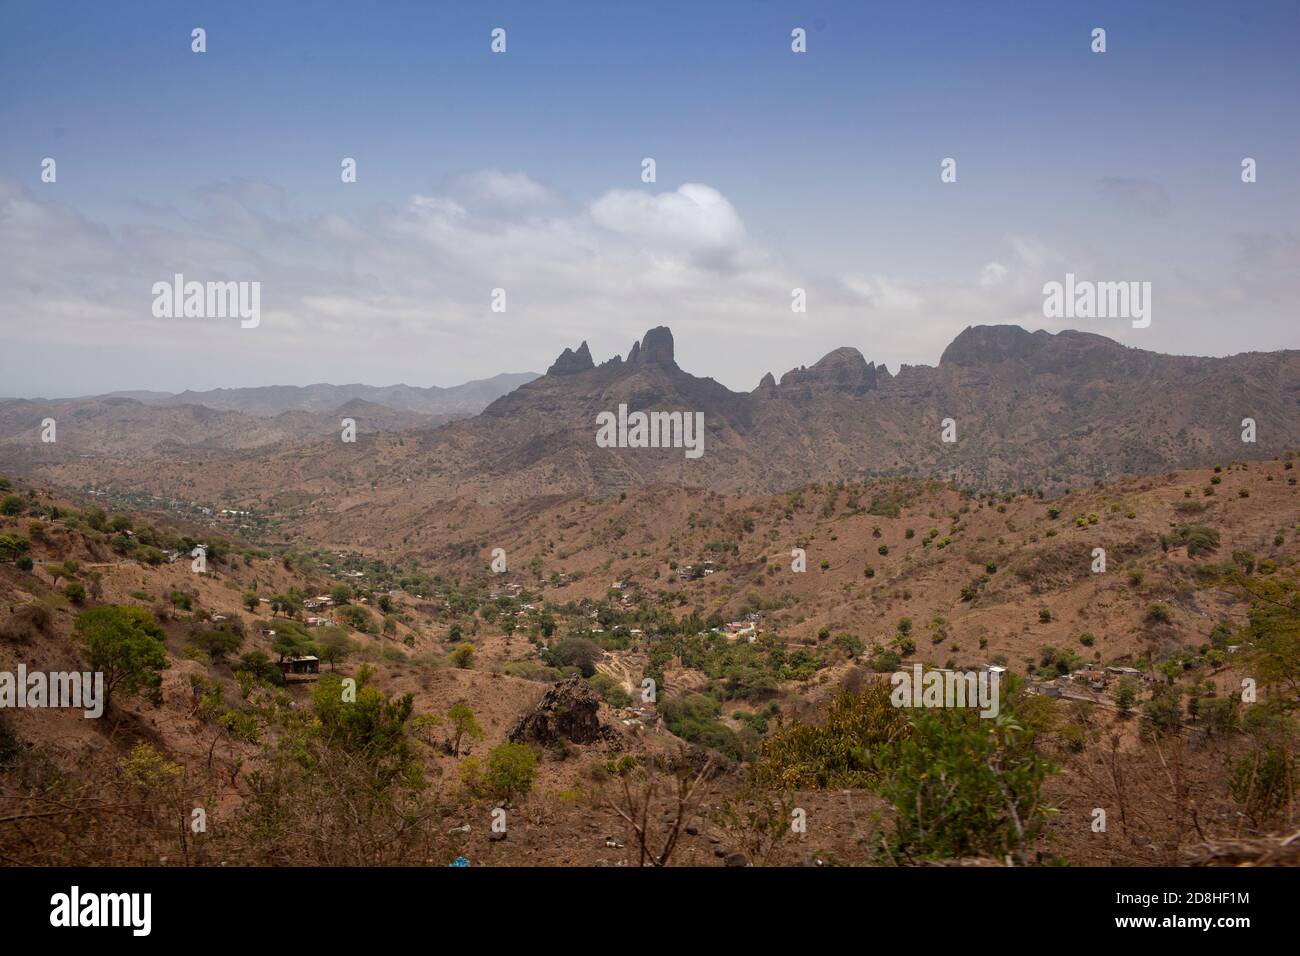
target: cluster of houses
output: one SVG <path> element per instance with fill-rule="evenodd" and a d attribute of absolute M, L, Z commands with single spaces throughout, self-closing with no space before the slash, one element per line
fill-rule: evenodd
<path fill-rule="evenodd" d="M 621 592 L 619 600 L 619 605 L 625 609 L 633 607 L 637 601 L 634 593 L 638 586 L 634 581 L 626 579 L 615 581 L 611 583 L 611 589 Z"/>
<path fill-rule="evenodd" d="M 622 724 L 634 733 L 649 729 L 653 729 L 658 726 L 660 719 L 658 712 L 650 705 L 638 707 L 624 707 L 619 713 L 619 718 Z"/>
<path fill-rule="evenodd" d="M 312 598 L 308 598 L 303 601 L 304 611 L 319 611 L 334 606 L 334 600 L 329 595 L 318 595 Z M 308 614 L 305 618 L 306 627 L 312 628 L 335 625 L 335 621 L 332 616 L 319 614 Z"/>
<path fill-rule="evenodd" d="M 1103 668 L 1083 668 L 1057 678 L 1046 680 L 1030 680 L 1030 690 L 1051 697 L 1061 697 L 1070 689 L 1084 689 L 1104 692 L 1108 690 L 1113 682 L 1126 678 L 1149 684 L 1156 682 L 1156 678 L 1150 673 L 1129 666 L 1110 666 Z"/>
<path fill-rule="evenodd" d="M 715 573 L 716 568 L 713 561 L 704 561 L 698 565 L 679 565 L 676 572 L 679 580 L 690 580 L 695 579 Z"/>
<path fill-rule="evenodd" d="M 760 615 L 756 613 L 750 613 L 742 619 L 728 622 L 723 625 L 722 632 L 728 637 L 734 640 L 746 640 L 751 644 L 757 639 Z"/>

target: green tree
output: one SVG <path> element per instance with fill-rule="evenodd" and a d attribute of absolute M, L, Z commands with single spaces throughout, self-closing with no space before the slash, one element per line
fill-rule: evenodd
<path fill-rule="evenodd" d="M 551 666 L 560 667 L 573 666 L 578 668 L 584 677 L 590 678 L 596 672 L 596 665 L 603 653 L 601 647 L 591 640 L 579 638 L 568 638 L 557 643 L 547 655 L 547 661 Z"/>
<path fill-rule="evenodd" d="M 484 778 L 484 782 L 491 792 L 500 799 L 509 800 L 527 793 L 532 788 L 537 759 L 531 748 L 524 744 L 505 741 L 490 751 Z"/>
<path fill-rule="evenodd" d="M 451 661 L 454 666 L 460 669 L 471 669 L 473 666 L 475 649 L 473 644 L 469 642 L 463 642 L 454 649 L 451 654 Z"/>
<path fill-rule="evenodd" d="M 322 630 L 316 640 L 321 660 L 327 662 L 333 671 L 336 664 L 341 663 L 349 657 L 354 649 L 354 644 L 343 629 L 330 627 Z"/>
<path fill-rule="evenodd" d="M 1137 696 L 1137 685 L 1130 677 L 1124 677 L 1118 682 L 1115 695 L 1116 704 L 1122 714 L 1127 714 L 1131 712 L 1136 702 Z"/>
<path fill-rule="evenodd" d="M 206 652 L 212 661 L 220 663 L 229 655 L 236 653 L 243 644 L 243 636 L 233 631 L 214 629 L 203 631 L 195 635 L 190 639 L 190 643 Z"/>
<path fill-rule="evenodd" d="M 473 739 L 482 739 L 484 732 L 471 708 L 463 702 L 459 702 L 450 707 L 446 717 L 451 721 L 452 735 L 450 743 L 453 756 L 459 756 L 459 751 L 462 740 L 467 736 Z"/>
<path fill-rule="evenodd" d="M 14 534 L 0 534 L 0 560 L 15 560 L 23 555 L 28 551 L 30 544 L 26 537 Z"/>
<path fill-rule="evenodd" d="M 161 675 L 168 662 L 163 643 L 164 632 L 150 611 L 139 606 L 108 606 L 82 611 L 75 620 L 74 627 L 79 640 L 86 647 L 89 669 L 104 673 L 106 710 L 114 693 L 129 695 L 141 694 L 154 701 L 160 700 Z"/>
<path fill-rule="evenodd" d="M 358 685 L 355 700 L 344 700 L 342 678 L 335 674 L 325 674 L 312 690 L 313 707 L 321 725 L 322 734 L 331 745 L 340 747 L 376 765 L 384 765 L 392 775 L 400 774 L 411 768 L 415 758 L 405 731 L 413 710 L 413 697 L 410 693 L 398 698 L 392 698 L 366 683 L 369 674 L 363 673 L 358 675 Z"/>

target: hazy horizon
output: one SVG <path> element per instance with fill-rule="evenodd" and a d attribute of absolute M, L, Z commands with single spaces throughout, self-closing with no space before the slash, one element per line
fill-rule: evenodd
<path fill-rule="evenodd" d="M 305 389 L 320 386 L 339 388 L 357 387 L 378 389 L 401 388 L 436 389 L 449 390 L 506 377 L 529 375 L 540 378 L 545 372 L 529 371 L 505 371 L 450 384 L 397 382 L 383 383 L 354 381 L 348 382 L 313 381 L 307 382 L 273 382 L 236 386 L 217 385 L 205 388 L 187 388 L 173 391 L 142 386 L 115 388 L 100 392 L 62 395 L 0 395 L 0 400 L 67 401 L 108 396 L 122 396 L 134 393 L 175 396 L 190 392 L 199 393 L 276 388 L 292 388 Z M 858 346 L 846 343 L 818 355 L 800 360 L 794 365 L 781 369 L 768 369 L 755 375 L 751 386 L 740 388 L 727 387 L 736 392 L 752 392 L 762 377 L 768 370 L 779 380 L 788 371 L 812 365 L 835 349 L 848 347 L 858 350 L 869 363 L 874 360 Z M 1278 349 L 1250 349 L 1218 355 L 1171 351 L 1157 353 L 1173 357 L 1196 358 L 1226 358 L 1256 352 L 1295 351 L 1286 347 Z M 935 355 L 933 361 L 893 363 L 892 367 L 875 360 L 877 368 L 885 368 L 892 374 L 898 374 L 901 365 L 912 367 L 938 367 L 940 355 Z M 618 357 L 626 360 L 628 349 L 602 356 L 592 351 L 595 366 Z M 577 349 L 581 342 L 561 344 L 552 356 L 541 364 L 548 366 L 567 348 Z M 684 371 L 702 378 L 714 378 L 708 371 L 682 367 Z M 1063 329 L 1059 332 L 1088 332 L 1083 329 Z M 1110 339 L 1127 348 L 1140 347 Z M 681 344 L 674 335 L 674 348 Z M 1014 323 L 1000 323 L 1022 328 Z"/>

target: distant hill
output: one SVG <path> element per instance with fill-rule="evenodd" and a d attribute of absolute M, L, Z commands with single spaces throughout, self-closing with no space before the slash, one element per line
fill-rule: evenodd
<path fill-rule="evenodd" d="M 497 398 L 538 377 L 537 373 L 506 373 L 449 387 L 418 387 L 401 384 L 390 386 L 312 384 L 307 386 L 273 386 L 187 391 L 178 394 L 142 391 L 117 392 L 105 397 L 127 397 L 152 405 L 194 405 L 258 416 L 273 416 L 288 411 L 326 412 L 335 410 L 346 403 L 359 400 L 395 410 L 427 415 L 456 416 L 476 414 Z"/>

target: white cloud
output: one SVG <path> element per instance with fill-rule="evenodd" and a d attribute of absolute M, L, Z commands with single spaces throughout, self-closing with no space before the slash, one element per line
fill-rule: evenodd
<path fill-rule="evenodd" d="M 509 173 L 494 169 L 472 171 L 461 176 L 454 182 L 454 189 L 472 203 L 517 210 L 551 205 L 559 201 L 559 197 L 546 187 L 522 173 Z"/>
<path fill-rule="evenodd" d="M 734 205 L 718 189 L 694 183 L 661 192 L 612 190 L 585 204 L 571 202 L 522 175 L 489 170 L 460 177 L 445 195 L 420 195 L 354 212 L 304 213 L 270 183 L 243 181 L 207 185 L 182 204 L 128 206 L 129 221 L 108 225 L 49 198 L 57 192 L 0 180 L 0 394 L 81 394 L 118 388 L 193 388 L 315 381 L 450 384 L 507 370 L 543 369 L 563 347 L 587 338 L 598 361 L 626 349 L 652 325 L 672 326 L 682 367 L 748 389 L 762 373 L 811 363 L 832 348 L 853 344 L 877 362 L 932 362 L 964 325 L 1008 322 L 1057 329 L 1041 317 L 1042 283 L 1072 270 L 1081 276 L 1133 278 L 1087 248 L 1026 236 L 1008 236 L 953 277 L 913 276 L 867 269 L 831 276 L 778 257 L 752 236 Z M 1151 334 L 1131 342 L 1148 348 L 1185 349 L 1189 330 L 1231 352 L 1241 327 L 1222 318 L 1257 302 L 1286 315 L 1295 297 L 1269 293 L 1294 289 L 1294 236 L 1225 246 L 1226 276 L 1205 269 L 1182 282 L 1156 282 L 1157 313 Z M 162 320 L 151 317 L 151 285 L 178 272 L 197 280 L 253 280 L 262 282 L 262 322 L 255 331 L 214 320 Z M 807 289 L 808 313 L 791 313 L 791 289 Z M 507 289 L 507 313 L 490 312 L 491 289 Z M 1092 329 L 1128 341 L 1126 326 Z"/>
<path fill-rule="evenodd" d="M 675 191 L 656 194 L 629 190 L 611 190 L 591 205 L 591 217 L 598 224 L 609 230 L 656 247 L 677 251 L 682 250 L 706 254 L 733 252 L 746 240 L 744 225 L 732 204 L 717 190 L 705 185 L 686 183 Z"/>

